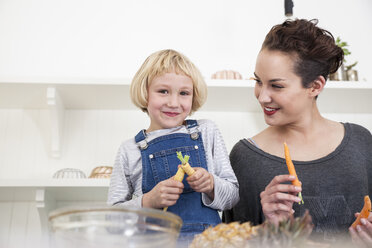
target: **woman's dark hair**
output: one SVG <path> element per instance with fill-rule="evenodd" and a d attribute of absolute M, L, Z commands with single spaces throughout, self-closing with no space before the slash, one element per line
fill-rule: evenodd
<path fill-rule="evenodd" d="M 274 26 L 266 36 L 261 49 L 276 50 L 295 56 L 295 62 L 294 71 L 298 76 L 302 78 L 302 83 L 305 88 L 311 87 L 311 82 L 321 75 L 327 80 L 328 75 L 337 71 L 342 63 L 344 55 L 343 51 L 340 47 L 336 45 L 333 35 L 328 31 L 317 27 L 318 20 L 314 19 L 309 21 L 304 19 L 298 19 L 294 20 L 287 20 L 281 24 Z"/>

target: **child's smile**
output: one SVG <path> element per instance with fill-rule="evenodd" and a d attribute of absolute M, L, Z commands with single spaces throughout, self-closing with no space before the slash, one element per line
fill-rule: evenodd
<path fill-rule="evenodd" d="M 178 115 L 180 113 L 174 112 L 164 112 L 164 114 L 168 115 L 166 116 L 174 117 Z"/>

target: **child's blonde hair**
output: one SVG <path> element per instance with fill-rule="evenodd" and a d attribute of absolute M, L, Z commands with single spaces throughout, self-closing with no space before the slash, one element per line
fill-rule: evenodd
<path fill-rule="evenodd" d="M 169 49 L 165 50 L 161 50 L 150 55 L 144 62 L 133 78 L 130 88 L 131 101 L 144 112 L 147 112 L 148 100 L 148 87 L 152 80 L 157 76 L 173 72 L 177 74 L 183 74 L 191 78 L 193 85 L 193 93 L 192 112 L 197 110 L 205 103 L 207 96 L 207 86 L 200 72 L 194 64 L 184 55 L 174 50 Z"/>

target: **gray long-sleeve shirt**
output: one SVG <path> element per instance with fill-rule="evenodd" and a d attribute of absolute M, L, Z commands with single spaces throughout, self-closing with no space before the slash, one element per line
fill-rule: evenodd
<path fill-rule="evenodd" d="M 365 195 L 372 195 L 372 135 L 367 129 L 355 124 L 345 123 L 345 136 L 341 143 L 333 152 L 322 158 L 311 161 L 293 161 L 298 176 L 302 183 L 302 194 L 304 201 L 304 205 L 294 204 L 295 216 L 302 216 L 305 210 L 309 209 L 314 225 L 313 234 L 317 236 L 321 235 L 326 240 L 335 238 L 336 234 L 346 232 L 355 219 L 354 214 L 362 209 Z M 244 222 L 250 221 L 255 225 L 262 223 L 264 218 L 260 201 L 260 194 L 276 175 L 289 174 L 284 159 L 267 153 L 263 151 L 244 139 L 238 142 L 231 151 L 230 157 L 232 166 L 237 176 L 240 187 L 240 200 L 236 206 L 230 210 L 223 213 L 225 222 L 238 221 Z"/>
<path fill-rule="evenodd" d="M 221 134 L 214 122 L 207 120 L 198 120 L 198 129 L 202 135 L 206 156 L 208 171 L 214 176 L 214 200 L 211 200 L 206 194 L 202 193 L 202 198 L 203 204 L 217 210 L 224 210 L 232 208 L 239 201 L 238 183 L 235 175 L 231 167 L 228 154 Z M 108 205 L 118 204 L 126 206 L 130 205 L 132 206 L 141 207 L 143 193 L 142 192 L 142 163 L 140 151 L 133 138 L 123 142 L 119 148 L 111 177 L 110 186 L 108 196 Z M 147 134 L 147 142 L 160 136 L 176 133 L 187 133 L 189 132 L 184 125 L 169 129 L 163 129 L 151 132 Z"/>

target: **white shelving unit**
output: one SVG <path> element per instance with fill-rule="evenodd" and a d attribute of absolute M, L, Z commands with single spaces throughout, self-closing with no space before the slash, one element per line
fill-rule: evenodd
<path fill-rule="evenodd" d="M 107 201 L 107 191 L 109 184 L 109 179 L 85 178 L 87 179 L 36 179 L 0 180 L 0 189 L 1 201 L 26 201 L 38 199 L 39 202 L 42 199 L 35 194 L 39 190 L 43 190 L 48 194 L 49 194 L 53 201 L 75 201 L 82 200 L 103 201 Z M 43 200 L 45 202 L 45 196 Z"/>
<path fill-rule="evenodd" d="M 42 180 L 36 179 L 4 180 L 0 180 L 0 201 L 7 201 L 11 202 L 18 201 L 35 201 L 40 220 L 41 227 L 44 233 L 48 233 L 48 215 L 50 211 L 58 207 L 58 202 L 75 202 L 79 201 L 100 202 L 106 202 L 109 183 L 109 179 L 46 179 Z"/>
<path fill-rule="evenodd" d="M 61 98 L 63 108 L 68 109 L 137 109 L 131 102 L 129 96 L 130 78 L 116 79 L 70 79 L 36 78 L 32 79 L 14 78 L 9 79 L 5 78 L 0 78 L 0 108 L 48 109 L 48 103 L 47 98 L 52 94 L 50 89 L 55 89 L 55 94 Z M 260 111 L 254 95 L 254 81 L 250 80 L 207 80 L 208 88 L 208 99 L 202 110 L 235 111 Z M 319 99 L 320 107 L 327 112 L 348 112 L 351 100 L 357 107 L 359 112 L 364 112 L 371 113 L 372 109 L 364 104 L 370 97 L 372 93 L 372 82 L 334 81 L 329 81 Z M 340 97 L 347 96 L 348 101 L 343 101 Z M 336 103 L 338 104 L 327 104 L 328 102 Z M 50 93 L 47 94 L 49 88 Z"/>
<path fill-rule="evenodd" d="M 43 109 L 49 111 L 50 120 L 47 126 L 49 133 L 50 157 L 57 159 L 60 155 L 61 141 L 65 110 L 109 110 L 113 109 L 124 110 L 135 110 L 136 108 L 130 101 L 129 92 L 130 78 L 116 79 L 100 79 L 62 78 L 58 79 L 50 78 L 0 78 L 0 109 Z M 66 180 L 61 179 L 35 180 L 23 179 L 18 180 L 0 180 L 0 201 L 35 201 L 43 229 L 47 226 L 47 213 L 56 207 L 59 201 L 106 201 L 109 180 L 91 179 Z M 318 99 L 321 113 L 351 113 L 372 114 L 372 82 L 328 82 L 323 92 Z M 200 111 L 239 112 L 253 112 L 260 113 L 261 109 L 254 96 L 254 81 L 246 80 L 207 80 L 209 93 L 207 102 Z"/>
<path fill-rule="evenodd" d="M 56 158 L 60 157 L 60 152 L 64 113 L 65 109 L 118 109 L 133 110 L 137 108 L 131 103 L 129 95 L 129 87 L 131 80 L 127 78 L 97 79 L 79 78 L 0 78 L 0 108 L 10 109 L 14 108 L 23 109 L 48 109 L 50 114 L 50 121 L 48 126 L 49 134 L 50 157 Z M 319 108 L 322 113 L 372 113 L 371 103 L 372 89 L 372 82 L 353 82 L 329 81 L 318 99 Z M 206 80 L 209 88 L 208 100 L 201 110 L 210 111 L 249 112 L 260 112 L 261 109 L 254 96 L 254 81 L 250 80 Z"/>
<path fill-rule="evenodd" d="M 50 156 L 56 158 L 60 157 L 60 152 L 64 113 L 65 109 L 120 109 L 133 110 L 137 108 L 131 103 L 129 95 L 129 87 L 131 80 L 127 78 L 117 79 L 61 78 L 0 78 L 0 108 L 37 109 L 48 109 L 50 114 L 50 121 L 48 127 L 49 134 L 46 140 L 49 139 L 48 146 L 50 146 Z M 319 97 L 318 102 L 321 113 L 372 113 L 371 103 L 372 89 L 372 83 L 366 82 L 350 82 L 332 81 L 327 83 L 323 93 Z M 209 88 L 208 100 L 201 110 L 210 111 L 249 112 L 260 112 L 261 109 L 254 96 L 254 81 L 250 80 L 206 80 Z"/>

